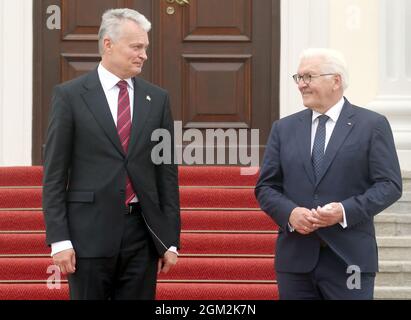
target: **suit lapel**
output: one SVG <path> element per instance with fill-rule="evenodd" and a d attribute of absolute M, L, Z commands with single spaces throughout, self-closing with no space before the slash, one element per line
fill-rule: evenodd
<path fill-rule="evenodd" d="M 305 110 L 300 117 L 300 125 L 296 131 L 296 136 L 301 157 L 306 172 L 309 178 L 313 185 L 315 184 L 315 178 L 313 168 L 311 161 L 311 138 L 312 116 L 312 110 Z"/>
<path fill-rule="evenodd" d="M 113 118 L 103 89 L 98 76 L 97 69 L 89 74 L 84 84 L 87 90 L 82 96 L 87 106 L 100 126 L 117 150 L 124 155 L 124 153 Z"/>
<path fill-rule="evenodd" d="M 326 150 L 323 160 L 323 169 L 318 179 L 317 184 L 319 183 L 327 171 L 346 138 L 353 128 L 355 124 L 352 118 L 354 115 L 352 107 L 350 103 L 346 99 L 340 115 L 335 126 L 332 134 L 328 144 Z"/>
<path fill-rule="evenodd" d="M 134 100 L 133 115 L 131 135 L 129 147 L 129 153 L 135 148 L 139 138 L 142 133 L 147 119 L 150 113 L 151 109 L 151 102 L 152 97 L 143 89 L 141 82 L 137 78 L 133 78 L 134 86 Z"/>

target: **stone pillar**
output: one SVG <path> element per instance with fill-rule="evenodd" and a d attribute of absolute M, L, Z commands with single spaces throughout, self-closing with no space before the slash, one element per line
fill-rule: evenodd
<path fill-rule="evenodd" d="M 392 127 L 401 165 L 403 171 L 411 171 L 411 57 L 411 1 L 407 0 L 398 0 L 394 1 L 384 0 L 380 0 L 380 36 L 379 59 L 379 89 L 376 98 L 368 106 L 369 109 L 374 110 L 386 116 L 389 120 Z"/>
<path fill-rule="evenodd" d="M 329 47 L 329 0 L 281 0 L 281 60 L 280 64 L 281 68 L 280 75 L 280 116 L 281 118 L 303 109 L 301 97 L 297 87 L 291 77 L 295 73 L 298 66 L 300 53 L 305 49 L 309 47 Z"/>
<path fill-rule="evenodd" d="M 33 4 L 32 0 L 15 0 L 11 1 L 0 1 L 0 118 L 0 166 L 31 165 L 32 133 L 32 74 L 33 56 L 32 52 L 33 24 Z"/>

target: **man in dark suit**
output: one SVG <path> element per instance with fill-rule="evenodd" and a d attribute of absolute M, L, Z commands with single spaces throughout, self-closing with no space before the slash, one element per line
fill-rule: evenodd
<path fill-rule="evenodd" d="M 261 207 L 280 226 L 275 261 L 280 299 L 373 299 L 375 274 L 378 270 L 378 258 L 373 217 L 400 198 L 402 191 L 402 180 L 392 133 L 387 119 L 380 114 L 352 105 L 343 95 L 348 83 L 346 62 L 340 53 L 330 49 L 308 49 L 302 54 L 298 72 L 294 77 L 302 96 L 304 105 L 307 109 L 275 122 L 272 127 L 255 193 Z"/>
<path fill-rule="evenodd" d="M 46 227 L 47 243 L 52 246 L 53 260 L 63 273 L 69 274 L 70 298 L 75 299 L 154 299 L 158 271 L 167 272 L 177 261 L 177 250 L 179 246 L 180 221 L 177 165 L 171 164 L 154 164 L 150 154 L 155 144 L 150 137 L 157 128 L 167 130 L 173 138 L 173 122 L 167 92 L 137 77 L 147 57 L 148 35 L 151 25 L 145 17 L 136 11 L 128 9 L 114 9 L 104 13 L 99 34 L 99 45 L 102 61 L 96 70 L 56 87 L 53 94 L 52 107 L 45 151 L 43 205 Z"/>

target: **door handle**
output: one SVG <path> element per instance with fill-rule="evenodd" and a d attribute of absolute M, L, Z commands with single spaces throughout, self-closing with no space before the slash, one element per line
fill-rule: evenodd
<path fill-rule="evenodd" d="M 190 4 L 189 0 L 166 0 L 167 2 L 167 3 L 171 4 L 176 3 L 181 6 L 189 5 Z"/>
<path fill-rule="evenodd" d="M 176 2 L 177 3 L 181 6 L 187 5 L 191 4 L 189 2 L 189 0 L 175 0 Z"/>

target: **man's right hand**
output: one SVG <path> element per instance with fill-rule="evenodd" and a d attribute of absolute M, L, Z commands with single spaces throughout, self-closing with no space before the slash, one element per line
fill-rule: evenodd
<path fill-rule="evenodd" d="M 306 208 L 298 207 L 291 212 L 291 214 L 289 220 L 290 225 L 299 233 L 304 235 L 308 235 L 317 229 L 319 229 L 312 226 L 314 225 L 309 221 L 309 218 L 312 214 L 310 210 Z"/>
<path fill-rule="evenodd" d="M 59 267 L 62 274 L 70 274 L 74 273 L 76 269 L 75 270 L 76 261 L 75 252 L 73 249 L 69 249 L 56 253 L 53 257 L 53 261 L 55 265 Z"/>

